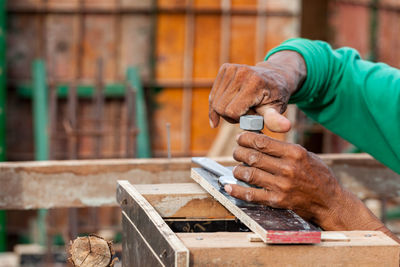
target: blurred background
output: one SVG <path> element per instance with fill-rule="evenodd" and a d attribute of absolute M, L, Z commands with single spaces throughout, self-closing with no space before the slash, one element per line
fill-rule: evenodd
<path fill-rule="evenodd" d="M 400 67 L 400 0 L 139 0 L 0 0 L 0 160 L 7 161 L 160 157 L 185 157 L 203 155 L 221 156 L 231 154 L 233 137 L 238 127 L 224 124 L 218 129 L 210 129 L 208 119 L 208 95 L 220 65 L 226 62 L 253 65 L 262 60 L 268 51 L 288 38 L 302 37 L 327 41 L 334 47 L 349 46 L 357 49 L 363 57 L 372 61 L 382 61 L 395 67 Z M 68 209 L 17 211 L 0 211 L 0 251 L 25 251 L 21 244 L 43 244 L 51 236 L 51 244 L 60 246 L 58 265 L 64 267 L 65 257 L 63 246 L 75 234 L 100 232 L 119 242 L 120 212 L 118 208 L 89 208 L 85 209 Z M 267 133 L 275 138 L 301 144 L 311 151 L 318 153 L 358 152 L 356 148 L 308 119 L 294 106 L 290 106 L 286 114 L 294 123 L 294 129 L 287 135 Z M 39 260 L 30 259 L 22 266 L 42 266 Z M 29 247 L 40 254 L 43 246 Z"/>

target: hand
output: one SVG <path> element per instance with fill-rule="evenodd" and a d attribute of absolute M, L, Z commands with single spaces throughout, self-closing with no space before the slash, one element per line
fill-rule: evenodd
<path fill-rule="evenodd" d="M 290 97 L 301 85 L 305 79 L 306 75 L 306 69 L 304 61 L 299 53 L 291 51 L 282 51 L 272 55 L 267 61 L 259 63 L 255 66 L 251 66 L 225 63 L 220 69 L 209 96 L 209 112 L 210 124 L 213 128 L 217 127 L 221 116 L 228 121 L 232 123 L 238 122 L 240 116 L 250 113 L 258 113 L 264 116 L 265 125 L 269 130 L 277 132 L 288 132 L 291 126 L 290 121 L 281 114 L 285 111 Z"/>
<path fill-rule="evenodd" d="M 374 216 L 364 204 L 355 196 L 340 186 L 333 173 L 319 157 L 300 146 L 275 140 L 265 135 L 248 132 L 244 132 L 239 135 L 237 141 L 240 146 L 234 150 L 234 159 L 249 165 L 239 165 L 233 171 L 235 178 L 262 187 L 262 189 L 242 187 L 238 185 L 226 185 L 225 189 L 230 195 L 243 200 L 260 203 L 272 207 L 290 209 L 294 211 L 306 220 L 312 221 L 326 230 L 380 230 L 399 242 L 400 240 L 386 228 L 380 220 Z"/>
<path fill-rule="evenodd" d="M 238 136 L 237 141 L 239 145 L 235 150 L 233 156 L 235 160 L 245 163 L 249 166 L 240 165 L 235 168 L 233 172 L 236 178 L 251 184 L 261 187 L 263 189 L 247 188 L 235 185 L 230 185 L 231 189 L 227 188 L 230 194 L 235 197 L 248 201 L 260 203 L 271 207 L 291 209 L 297 213 L 303 218 L 314 221 L 320 225 L 324 217 L 328 214 L 335 205 L 335 201 L 342 192 L 339 184 L 330 169 L 315 154 L 308 152 L 302 147 L 298 145 L 283 142 L 270 138 L 266 135 L 248 132 L 244 132 Z"/>

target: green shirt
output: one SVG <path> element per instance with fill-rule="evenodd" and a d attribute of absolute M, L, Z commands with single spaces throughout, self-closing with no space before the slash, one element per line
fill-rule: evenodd
<path fill-rule="evenodd" d="M 320 41 L 312 41 L 298 38 L 288 40 L 269 52 L 266 59 L 273 53 L 284 50 L 291 50 L 300 53 L 304 58 L 307 69 L 307 77 L 302 87 L 295 94 L 291 96 L 290 103 L 294 103 L 310 117 L 372 156 L 396 172 L 400 174 L 400 70 L 381 63 L 373 63 L 362 59 L 356 50 L 345 47 L 334 50 L 327 43 Z"/>

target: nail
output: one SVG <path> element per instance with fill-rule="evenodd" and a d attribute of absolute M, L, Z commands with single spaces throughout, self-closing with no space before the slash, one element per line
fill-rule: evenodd
<path fill-rule="evenodd" d="M 224 187 L 225 191 L 229 194 L 232 192 L 232 188 L 231 185 L 227 184 L 229 185 L 225 185 Z"/>
<path fill-rule="evenodd" d="M 213 121 L 210 119 L 209 118 L 209 123 L 212 128 L 215 128 Z"/>

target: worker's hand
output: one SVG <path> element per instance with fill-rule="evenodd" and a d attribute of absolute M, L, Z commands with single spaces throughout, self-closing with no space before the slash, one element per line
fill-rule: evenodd
<path fill-rule="evenodd" d="M 220 69 L 209 96 L 209 115 L 211 127 L 217 127 L 221 116 L 228 121 L 233 123 L 238 122 L 240 116 L 250 113 L 257 113 L 264 116 L 265 125 L 269 130 L 277 132 L 286 132 L 291 128 L 290 121 L 281 114 L 285 111 L 290 97 L 301 85 L 305 79 L 306 75 L 306 69 L 304 61 L 299 53 L 291 51 L 282 51 L 272 55 L 267 61 L 258 63 L 256 66 L 251 66 L 235 64 L 223 64 Z"/>
<path fill-rule="evenodd" d="M 275 140 L 265 135 L 249 132 L 243 132 L 238 137 L 237 141 L 239 145 L 234 152 L 235 159 L 248 165 L 239 165 L 233 171 L 235 178 L 261 187 L 261 189 L 244 187 L 237 185 L 226 185 L 225 189 L 230 195 L 243 200 L 260 203 L 271 207 L 291 209 L 305 219 L 314 222 L 326 230 L 380 230 L 390 234 L 390 232 L 363 204 L 357 197 L 341 187 L 331 171 L 319 157 L 300 146 Z"/>

